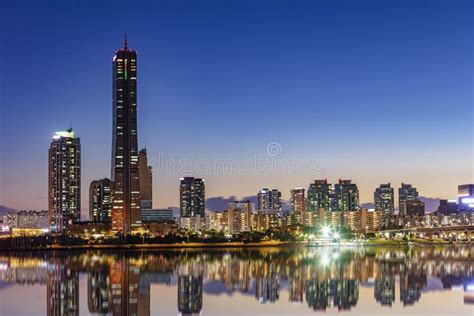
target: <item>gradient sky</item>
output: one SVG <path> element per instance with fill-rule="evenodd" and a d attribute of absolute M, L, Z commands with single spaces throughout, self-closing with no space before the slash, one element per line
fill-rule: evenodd
<path fill-rule="evenodd" d="M 82 211 L 87 214 L 90 180 L 110 176 L 112 121 L 112 59 L 114 51 L 122 46 L 124 33 L 128 34 L 130 46 L 138 51 L 139 144 L 147 147 L 154 170 L 154 207 L 178 206 L 179 177 L 187 174 L 206 178 L 206 196 L 251 196 L 264 186 L 279 188 L 288 199 L 291 187 L 306 186 L 315 178 L 327 178 L 334 183 L 339 178 L 350 178 L 359 185 L 362 202 L 372 202 L 374 189 L 379 183 L 391 182 L 397 189 L 401 181 L 414 184 L 422 196 L 455 198 L 458 184 L 473 182 L 473 118 L 472 70 L 473 1 L 455 0 L 319 1 L 146 1 L 132 7 L 119 1 L 76 1 L 72 4 L 44 1 L 35 4 L 24 1 L 0 5 L 0 107 L 0 204 L 19 209 L 47 209 L 47 151 L 54 131 L 73 127 L 82 140 Z M 213 171 L 216 160 L 233 163 L 239 173 Z M 276 168 L 264 173 L 255 167 L 255 157 L 267 159 L 266 165 L 275 164 Z M 295 171 L 281 170 L 282 160 L 300 167 Z M 277 142 L 277 156 L 267 155 L 267 145 Z"/>

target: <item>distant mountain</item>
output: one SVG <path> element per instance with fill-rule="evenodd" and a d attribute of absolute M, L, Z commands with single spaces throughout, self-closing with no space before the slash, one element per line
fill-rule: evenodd
<path fill-rule="evenodd" d="M 2 216 L 8 212 L 9 211 L 18 211 L 15 209 L 7 206 L 1 205 L 0 206 L 0 216 Z"/>
<path fill-rule="evenodd" d="M 437 211 L 440 203 L 440 199 L 438 198 L 433 198 L 421 196 L 419 196 L 419 200 L 425 203 L 425 209 L 427 213 L 429 213 Z"/>

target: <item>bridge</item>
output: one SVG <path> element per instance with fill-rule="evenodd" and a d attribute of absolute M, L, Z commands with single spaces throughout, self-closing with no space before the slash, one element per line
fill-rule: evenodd
<path fill-rule="evenodd" d="M 394 229 L 390 229 L 379 231 L 371 231 L 371 233 L 387 233 L 391 235 L 407 233 L 412 233 L 416 236 L 420 236 L 431 237 L 436 236 L 449 239 L 455 238 L 457 240 L 463 237 L 470 242 L 473 236 L 474 229 L 474 225 L 458 225 L 456 226 L 451 226 L 429 227 L 415 227 Z"/>

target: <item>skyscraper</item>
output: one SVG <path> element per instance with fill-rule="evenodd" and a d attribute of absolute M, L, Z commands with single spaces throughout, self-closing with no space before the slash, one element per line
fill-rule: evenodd
<path fill-rule="evenodd" d="M 124 47 L 116 52 L 113 58 L 113 130 L 112 153 L 112 166 L 111 179 L 113 183 L 113 194 L 112 228 L 116 231 L 129 232 L 134 228 L 141 225 L 139 176 L 138 159 L 137 120 L 137 53 L 133 50 L 129 50 L 127 42 L 127 38 L 125 37 Z"/>
<path fill-rule="evenodd" d="M 229 233 L 236 233 L 246 231 L 250 231 L 252 228 L 252 217 L 251 202 L 247 200 L 248 201 L 235 201 L 229 202 L 227 211 L 228 223 L 228 229 Z"/>
<path fill-rule="evenodd" d="M 336 201 L 337 211 L 343 212 L 348 211 L 356 211 L 360 209 L 359 204 L 359 193 L 357 185 L 351 182 L 351 180 L 347 180 L 339 179 L 339 183 L 335 185 L 335 195 Z"/>
<path fill-rule="evenodd" d="M 291 224 L 303 224 L 306 210 L 305 188 L 295 188 L 290 191 L 291 197 L 290 196 L 291 202 L 291 215 L 290 213 L 291 220 Z"/>
<path fill-rule="evenodd" d="M 56 132 L 51 143 L 49 150 L 48 199 L 49 225 L 52 231 L 59 232 L 68 228 L 71 223 L 80 220 L 80 190 L 81 176 L 80 167 L 81 163 L 80 156 L 80 138 L 76 137 L 74 132 L 71 128 L 66 131 L 62 131 Z"/>
<path fill-rule="evenodd" d="M 310 185 L 308 189 L 307 197 L 308 203 L 308 212 L 317 212 L 321 209 L 325 209 L 325 212 L 329 212 L 333 210 L 334 206 L 334 193 L 331 184 L 328 183 L 327 179 L 322 180 L 316 180 L 312 183 Z"/>
<path fill-rule="evenodd" d="M 89 190 L 89 220 L 95 222 L 101 222 L 110 223 L 112 219 L 112 213 L 111 200 L 112 196 L 111 187 L 111 182 L 109 178 L 105 178 L 100 180 L 95 180 L 91 182 Z"/>
<path fill-rule="evenodd" d="M 279 190 L 275 189 L 261 188 L 263 189 L 259 191 L 257 195 L 257 210 L 260 211 L 274 211 L 279 212 L 281 209 L 281 193 Z"/>
<path fill-rule="evenodd" d="M 146 148 L 139 150 L 138 165 L 139 163 L 139 182 L 141 202 L 141 209 L 152 209 L 152 167 L 148 165 L 147 153 Z"/>
<path fill-rule="evenodd" d="M 386 184 L 382 184 L 375 190 L 374 195 L 374 207 L 376 211 L 381 211 L 383 215 L 382 224 L 385 228 L 389 223 L 389 217 L 394 214 L 394 189 L 392 188 L 390 182 Z"/>
<path fill-rule="evenodd" d="M 204 180 L 199 178 L 189 177 L 180 178 L 180 217 L 195 217 L 199 215 L 202 220 L 205 216 L 205 187 Z"/>
<path fill-rule="evenodd" d="M 418 193 L 415 187 L 414 188 L 411 184 L 407 184 L 401 183 L 401 187 L 399 189 L 399 203 L 407 201 L 417 201 L 418 199 Z"/>

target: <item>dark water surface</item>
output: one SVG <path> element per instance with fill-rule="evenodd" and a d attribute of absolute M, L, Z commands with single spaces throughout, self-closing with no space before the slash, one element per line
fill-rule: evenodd
<path fill-rule="evenodd" d="M 131 315 L 310 315 L 319 314 L 374 315 L 474 315 L 474 246 L 452 247 L 418 246 L 413 247 L 305 248 L 220 249 L 161 251 L 107 251 L 22 253 L 0 254 L 0 315 L 83 315 L 96 314 Z"/>

